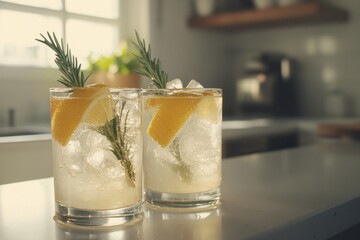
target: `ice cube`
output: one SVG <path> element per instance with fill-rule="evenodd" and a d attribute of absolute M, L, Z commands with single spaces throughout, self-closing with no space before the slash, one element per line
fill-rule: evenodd
<path fill-rule="evenodd" d="M 89 165 L 94 168 L 100 168 L 100 167 L 107 158 L 106 154 L 106 150 L 104 149 L 97 149 L 93 151 L 92 151 L 87 154 L 86 160 Z"/>
<path fill-rule="evenodd" d="M 99 133 L 90 129 L 85 129 L 80 132 L 78 139 L 83 153 L 85 155 L 90 152 L 96 148 L 108 148 L 110 145 L 109 141 L 106 138 L 106 137 Z"/>
<path fill-rule="evenodd" d="M 205 166 L 213 161 L 220 154 L 221 142 L 221 133 L 219 127 L 206 121 L 202 121 L 200 118 L 192 117 L 186 124 L 179 135 L 180 143 L 180 148 L 184 161 L 191 165 L 197 165 L 194 167 L 198 168 L 201 166 Z M 193 160 L 196 159 L 196 161 Z"/>
<path fill-rule="evenodd" d="M 139 97 L 139 93 L 138 92 L 134 90 L 135 91 L 131 90 L 126 90 L 122 91 L 118 91 L 120 92 L 114 97 L 116 100 L 133 100 Z"/>
<path fill-rule="evenodd" d="M 74 141 L 70 141 L 62 150 L 62 153 L 61 158 L 69 172 L 74 176 L 78 173 L 82 172 L 84 169 L 83 157 L 84 157 L 81 151 L 81 146 L 79 141 L 73 140 Z"/>
<path fill-rule="evenodd" d="M 182 89 L 183 87 L 183 85 L 181 79 L 177 79 L 179 78 L 172 80 L 168 82 L 167 81 L 166 88 L 169 89 Z"/>
<path fill-rule="evenodd" d="M 103 151 L 104 157 L 101 167 L 101 171 L 107 179 L 119 179 L 124 177 L 125 175 L 124 169 L 122 165 L 121 164 L 121 160 L 117 159 L 113 152 L 112 152 L 109 150 Z"/>
<path fill-rule="evenodd" d="M 200 83 L 193 79 L 192 79 L 186 87 L 187 88 L 204 88 Z"/>
<path fill-rule="evenodd" d="M 124 172 L 123 168 L 120 163 L 120 161 L 116 159 L 115 155 L 108 149 L 102 148 L 104 149 L 94 149 L 93 151 L 89 152 L 86 158 L 86 161 L 91 168 L 96 170 L 100 172 L 104 177 L 111 179 L 119 179 L 124 176 Z"/>
<path fill-rule="evenodd" d="M 171 154 L 169 150 L 165 148 L 160 147 L 160 145 L 154 141 L 147 135 L 146 134 L 144 141 L 146 143 L 144 146 L 144 153 L 143 155 L 147 157 L 145 158 L 151 158 L 146 156 L 154 156 L 154 161 L 158 161 L 160 165 L 170 166 L 177 163 L 175 162 L 177 162 L 173 154 Z"/>
<path fill-rule="evenodd" d="M 108 167 L 105 167 L 104 172 L 106 177 L 110 179 L 120 179 L 126 176 L 124 170 L 119 161 L 113 161 L 113 163 L 115 163 Z"/>
<path fill-rule="evenodd" d="M 117 112 L 120 116 L 121 113 L 122 115 L 122 120 L 125 121 L 125 116 L 128 115 L 127 122 L 128 125 L 134 127 L 140 126 L 140 122 L 135 120 L 139 120 L 140 118 L 140 106 L 139 99 L 128 99 L 126 100 L 121 102 L 118 106 Z M 121 112 L 122 107 L 124 106 L 122 114 Z M 120 123 L 123 124 L 124 124 L 124 122 Z"/>

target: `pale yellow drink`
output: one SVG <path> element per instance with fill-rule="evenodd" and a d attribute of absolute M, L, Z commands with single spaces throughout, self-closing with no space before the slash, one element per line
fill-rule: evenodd
<path fill-rule="evenodd" d="M 131 215 L 135 216 L 141 215 L 142 183 L 142 156 L 141 111 L 139 94 L 138 90 L 110 89 L 101 86 L 96 87 L 73 89 L 51 89 L 52 126 L 55 199 L 57 206 L 57 217 L 63 222 L 71 222 L 79 225 L 86 225 L 103 226 L 120 224 L 127 221 Z M 83 218 L 88 220 L 85 224 Z"/>
<path fill-rule="evenodd" d="M 143 90 L 143 121 L 144 143 L 144 176 L 145 198 L 148 202 L 158 205 L 164 205 L 168 207 L 179 205 L 189 207 L 201 205 L 202 198 L 206 204 L 217 204 L 220 196 L 219 188 L 221 183 L 221 135 L 222 101 L 221 89 L 186 89 L 166 90 Z"/>

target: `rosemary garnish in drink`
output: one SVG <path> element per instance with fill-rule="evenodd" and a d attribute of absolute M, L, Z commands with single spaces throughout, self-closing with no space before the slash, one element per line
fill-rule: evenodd
<path fill-rule="evenodd" d="M 126 136 L 127 128 L 127 122 L 129 111 L 124 114 L 124 109 L 126 102 L 125 100 L 121 106 L 120 114 L 116 114 L 115 109 L 113 109 L 112 119 L 98 126 L 92 126 L 89 128 L 105 136 L 110 143 L 111 147 L 109 150 L 114 154 L 116 158 L 120 163 L 124 170 L 129 183 L 133 187 L 135 187 L 135 174 L 133 165 L 130 159 L 130 151 L 129 140 Z M 85 84 L 91 74 L 86 77 L 81 69 L 81 64 L 79 64 L 77 58 L 73 56 L 67 44 L 65 44 L 62 38 L 60 44 L 55 34 L 52 35 L 47 31 L 48 40 L 44 35 L 40 34 L 43 39 L 35 39 L 38 41 L 50 47 L 56 54 L 55 62 L 59 68 L 62 75 L 58 81 L 67 87 L 74 88 L 73 95 L 80 91 L 81 92 L 85 88 Z M 100 91 L 107 87 L 103 85 L 97 89 Z M 95 101 L 97 94 L 91 96 Z M 56 121 L 51 122 L 56 124 Z M 71 117 L 70 115 L 65 117 Z M 84 107 L 89 107 L 88 105 Z M 123 120 L 123 115 L 125 116 Z M 110 94 L 109 90 L 108 94 Z"/>
<path fill-rule="evenodd" d="M 130 147 L 128 143 L 128 139 L 126 138 L 127 126 L 127 121 L 130 109 L 124 113 L 124 110 L 127 101 L 121 103 L 120 114 L 118 115 L 114 113 L 114 118 L 104 124 L 105 125 L 90 127 L 94 130 L 106 137 L 109 142 L 111 146 L 109 150 L 113 153 L 124 169 L 125 170 L 125 174 L 128 180 L 129 184 L 133 187 L 135 187 L 135 174 L 134 167 L 130 159 Z M 125 114 L 125 119 L 123 119 L 124 114 Z"/>
<path fill-rule="evenodd" d="M 152 59 L 151 53 L 151 49 L 150 45 L 146 46 L 145 39 L 141 40 L 137 32 L 135 32 L 136 36 L 136 41 L 134 44 L 139 53 L 136 57 L 142 67 L 138 72 L 140 74 L 150 78 L 155 86 L 160 89 L 166 89 L 166 85 L 168 81 L 168 76 L 161 68 L 161 61 L 157 58 Z M 183 161 L 180 150 L 179 145 L 179 140 L 176 135 L 169 147 L 170 153 L 174 156 L 177 161 L 177 164 L 171 166 L 178 174 L 180 179 L 186 182 L 190 182 L 192 177 L 191 170 L 190 166 Z"/>
<path fill-rule="evenodd" d="M 70 49 L 68 45 L 65 46 L 63 39 L 59 42 L 54 32 L 52 37 L 49 32 L 47 32 L 48 40 L 44 35 L 40 34 L 43 39 L 35 39 L 38 41 L 48 46 L 54 51 L 56 55 L 55 62 L 59 68 L 59 69 L 62 74 L 61 78 L 58 81 L 63 84 L 67 87 L 84 87 L 86 82 L 91 74 L 91 72 L 86 78 L 81 68 L 81 64 L 79 64 L 77 58 L 73 56 Z"/>
<path fill-rule="evenodd" d="M 168 81 L 168 76 L 161 68 L 161 64 L 159 59 L 157 58 L 152 59 L 151 52 L 151 48 L 149 44 L 147 48 L 146 46 L 145 39 L 141 40 L 137 32 L 135 32 L 136 34 L 136 42 L 133 42 L 133 43 L 138 51 L 139 51 L 139 55 L 136 55 L 136 57 L 142 67 L 142 68 L 137 71 L 138 73 L 147 77 L 151 79 L 155 86 L 160 89 L 164 89 L 166 88 L 166 84 Z"/>
<path fill-rule="evenodd" d="M 181 155 L 181 153 L 179 147 L 179 140 L 176 136 L 175 138 L 169 147 L 170 151 L 175 158 L 179 162 L 171 167 L 178 173 L 178 174 L 181 180 L 185 182 L 191 182 L 192 176 L 190 166 L 183 161 Z"/>

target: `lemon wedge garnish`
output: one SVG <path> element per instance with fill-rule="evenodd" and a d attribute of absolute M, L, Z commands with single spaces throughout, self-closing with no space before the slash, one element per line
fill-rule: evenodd
<path fill-rule="evenodd" d="M 109 89 L 103 84 L 95 84 L 80 88 L 74 88 L 74 91 L 67 97 L 63 98 L 51 97 L 51 125 L 53 138 L 60 144 L 64 146 L 68 143 L 73 133 L 74 133 L 81 122 L 85 122 L 94 125 L 101 125 L 112 119 L 113 113 L 113 105 Z"/>
<path fill-rule="evenodd" d="M 197 105 L 195 112 L 196 115 L 200 118 L 208 121 L 214 124 L 217 124 L 220 120 L 221 119 L 220 106 L 221 102 L 219 102 L 219 98 L 216 98 L 212 96 L 206 96 L 201 99 L 201 100 Z"/>
<path fill-rule="evenodd" d="M 181 93 L 170 96 L 164 96 L 152 97 L 147 101 L 146 106 L 148 108 L 158 107 L 158 109 L 151 121 L 147 130 L 147 132 L 157 143 L 163 147 L 167 147 L 174 137 L 193 113 L 195 111 L 197 104 L 201 99 L 201 95 L 190 94 L 184 93 Z"/>

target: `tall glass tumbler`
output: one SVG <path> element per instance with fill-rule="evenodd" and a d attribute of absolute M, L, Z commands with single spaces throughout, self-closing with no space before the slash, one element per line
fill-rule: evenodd
<path fill-rule="evenodd" d="M 221 163 L 221 141 L 222 103 L 222 89 L 213 89 L 201 88 L 197 89 L 153 89 L 143 90 L 142 94 L 144 145 L 144 177 L 145 199 L 148 203 L 159 207 L 180 208 L 201 208 L 215 206 L 220 203 Z"/>
<path fill-rule="evenodd" d="M 54 180 L 56 209 L 55 221 L 59 223 L 74 226 L 87 226 L 100 227 L 118 225 L 133 222 L 142 217 L 142 152 L 141 109 L 140 94 L 139 90 L 129 89 L 111 89 L 93 86 L 84 88 L 56 88 L 50 89 L 52 141 L 53 145 Z"/>

